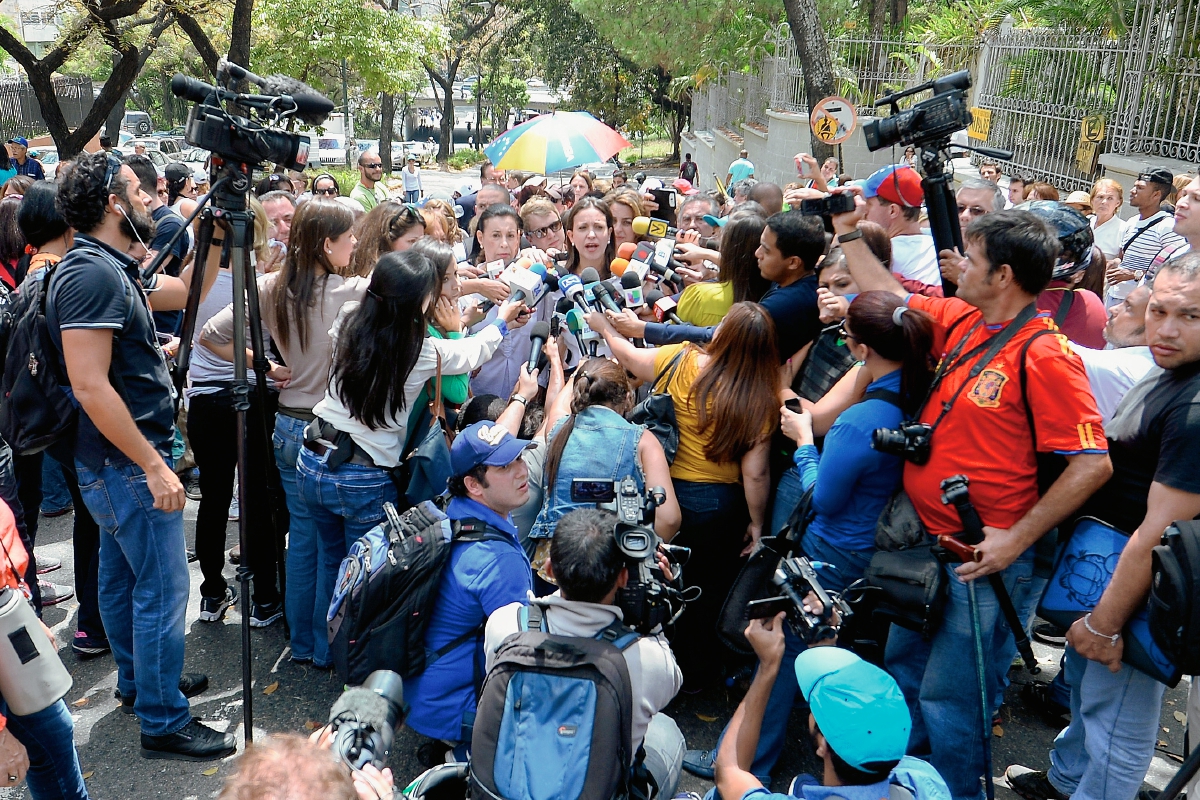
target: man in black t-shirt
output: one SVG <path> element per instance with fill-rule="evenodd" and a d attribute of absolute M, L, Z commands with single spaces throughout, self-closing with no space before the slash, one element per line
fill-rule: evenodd
<path fill-rule="evenodd" d="M 209 681 L 201 674 L 182 675 L 186 608 L 189 591 L 183 524 L 184 490 L 171 465 L 174 410 L 171 379 L 155 333 L 150 311 L 183 309 L 191 281 L 190 267 L 179 278 L 157 274 L 143 285 L 138 262 L 127 254 L 136 241 L 153 241 L 155 224 L 143 201 L 138 176 L 115 156 L 102 153 L 79 155 L 62 170 L 56 205 L 66 222 L 77 231 L 74 245 L 50 277 L 47 295 L 47 319 L 69 387 L 80 409 L 75 456 L 82 498 L 100 527 L 99 588 L 100 610 L 118 668 L 117 688 L 124 708 L 140 717 L 142 756 L 205 761 L 229 755 L 235 748 L 234 735 L 219 733 L 193 719 L 185 696 L 203 691 Z M 215 280 L 220 247 L 211 249 L 202 296 Z"/>
<path fill-rule="evenodd" d="M 1109 481 L 1085 504 L 1082 514 L 1096 517 L 1132 535 L 1123 550 L 1113 578 L 1094 609 L 1069 629 L 1065 668 L 1071 689 L 1071 724 L 1056 741 L 1048 774 L 1015 765 L 1006 772 L 1011 786 L 1028 800 L 1091 800 L 1095 798 L 1134 798 L 1153 756 L 1164 685 L 1122 662 L 1126 625 L 1145 605 L 1151 579 L 1151 551 L 1172 521 L 1200 516 L 1200 333 L 1200 253 L 1190 253 L 1163 264 L 1155 278 L 1145 318 L 1147 342 L 1158 367 L 1127 392 L 1105 430 L 1114 471 Z M 1104 752 L 1095 751 L 1096 742 L 1104 742 Z"/>
<path fill-rule="evenodd" d="M 184 220 L 167 206 L 157 191 L 159 178 L 155 166 L 147 156 L 133 155 L 126 158 L 125 162 L 138 177 L 143 193 L 149 200 L 146 206 L 155 222 L 155 234 L 153 240 L 149 242 L 147 259 L 152 259 L 165 248 L 179 230 L 184 227 Z M 176 239 L 163 265 L 163 272 L 171 276 L 178 276 L 189 247 L 189 238 L 186 231 Z M 164 333 L 176 333 L 182 319 L 182 313 L 177 311 L 154 311 L 155 328 Z"/>

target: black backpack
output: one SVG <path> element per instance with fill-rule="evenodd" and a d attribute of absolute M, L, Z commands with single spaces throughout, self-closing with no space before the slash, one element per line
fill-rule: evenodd
<path fill-rule="evenodd" d="M 1148 609 L 1149 628 L 1155 643 L 1183 674 L 1200 675 L 1200 558 L 1200 520 L 1175 521 L 1163 534 L 1161 543 L 1152 550 L 1152 578 Z"/>
<path fill-rule="evenodd" d="M 518 546 L 510 536 L 488 529 L 484 523 L 470 519 L 451 521 L 433 501 L 425 501 L 400 515 L 391 503 L 384 504 L 386 519 L 353 544 L 342 562 L 327 617 L 330 648 L 338 673 L 348 685 L 360 685 L 373 670 L 393 670 L 406 680 L 423 672 L 433 662 L 471 639 L 482 637 L 482 625 L 464 634 L 426 657 L 425 634 L 436 603 L 441 578 L 454 544 L 492 540 L 506 541 Z"/>

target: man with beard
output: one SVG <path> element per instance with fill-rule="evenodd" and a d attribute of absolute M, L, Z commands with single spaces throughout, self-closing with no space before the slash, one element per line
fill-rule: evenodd
<path fill-rule="evenodd" d="M 158 274 L 143 282 L 138 261 L 127 255 L 133 244 L 153 242 L 155 224 L 144 203 L 141 185 L 136 173 L 114 156 L 101 152 L 77 156 L 61 174 L 56 206 L 75 232 L 74 246 L 47 279 L 47 324 L 61 357 L 59 366 L 80 409 L 74 455 L 82 497 L 100 527 L 99 590 L 101 614 L 118 668 L 117 687 L 123 711 L 136 713 L 141 723 L 141 754 L 149 758 L 208 760 L 230 755 L 236 747 L 233 735 L 212 730 L 192 718 L 186 697 L 205 690 L 207 676 L 183 673 L 185 613 L 189 590 L 183 525 L 184 489 L 172 467 L 171 448 L 174 436 L 172 386 L 165 359 L 156 337 L 151 312 L 183 309 L 193 273 L 189 266 L 177 277 Z M 222 239 L 215 235 L 201 293 L 206 294 L 217 274 Z"/>

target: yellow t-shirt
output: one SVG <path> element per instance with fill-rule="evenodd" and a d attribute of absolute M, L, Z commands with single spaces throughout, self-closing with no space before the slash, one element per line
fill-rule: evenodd
<path fill-rule="evenodd" d="M 698 423 L 698 409 L 689 402 L 691 388 L 699 374 L 698 351 L 693 350 L 685 354 L 679 363 L 674 375 L 666 386 L 658 386 L 659 391 L 667 391 L 673 398 L 679 430 L 679 448 L 669 471 L 673 479 L 704 483 L 736 483 L 740 481 L 740 462 L 712 462 L 705 455 L 705 449 L 711 437 L 700 433 Z M 658 348 L 655 355 L 656 374 L 662 372 L 666 366 L 685 345 L 669 345 Z"/>
<path fill-rule="evenodd" d="M 686 288 L 680 297 L 676 311 L 677 315 L 685 322 L 696 326 L 705 327 L 719 324 L 733 304 L 733 287 L 731 281 L 711 283 L 697 283 Z"/>

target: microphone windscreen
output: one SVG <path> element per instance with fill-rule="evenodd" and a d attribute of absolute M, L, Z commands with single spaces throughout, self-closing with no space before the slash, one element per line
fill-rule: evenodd
<path fill-rule="evenodd" d="M 642 281 L 635 272 L 630 271 L 621 275 L 621 285 L 623 289 L 631 289 L 636 288 L 642 285 Z"/>
<path fill-rule="evenodd" d="M 630 262 L 625 258 L 614 258 L 610 264 L 610 271 L 612 274 L 620 276 L 624 274 Z"/>
<path fill-rule="evenodd" d="M 574 304 L 570 298 L 562 297 L 557 302 L 555 308 L 555 312 L 559 314 L 566 314 L 574 308 Z"/>
<path fill-rule="evenodd" d="M 649 217 L 639 216 L 633 219 L 632 224 L 632 228 L 635 234 L 639 235 L 644 235 L 648 232 L 651 221 Z"/>
<path fill-rule="evenodd" d="M 580 275 L 581 281 L 586 284 L 598 282 L 600 278 L 597 270 L 593 268 L 589 267 L 583 270 Z"/>
<path fill-rule="evenodd" d="M 648 305 L 653 305 L 664 297 L 663 293 L 660 290 L 654 289 L 645 294 L 644 299 Z"/>
<path fill-rule="evenodd" d="M 546 341 L 550 336 L 549 323 L 545 321 L 539 321 L 532 326 L 530 334 L 531 338 L 539 338 Z"/>
<path fill-rule="evenodd" d="M 630 260 L 637 248 L 637 243 L 631 242 L 625 242 L 619 246 L 617 253 L 617 257 L 627 261 Z"/>
<path fill-rule="evenodd" d="M 265 94 L 285 94 L 291 96 L 295 103 L 297 110 L 295 116 L 311 126 L 321 126 L 334 108 L 334 103 L 303 82 L 286 75 L 273 74 L 265 77 L 261 85 Z"/>
<path fill-rule="evenodd" d="M 388 701 L 372 690 L 359 687 L 345 691 L 332 706 L 329 716 L 330 723 L 339 718 L 353 719 L 365 724 L 377 731 L 382 731 L 388 720 Z"/>

